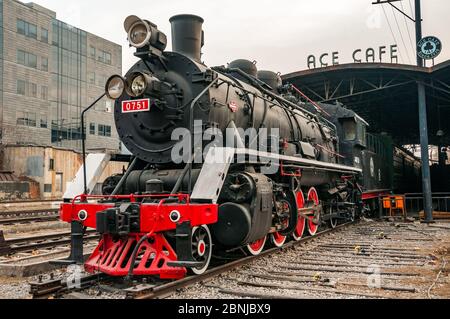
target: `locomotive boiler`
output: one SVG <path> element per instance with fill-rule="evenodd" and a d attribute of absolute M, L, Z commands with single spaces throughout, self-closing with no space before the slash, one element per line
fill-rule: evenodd
<path fill-rule="evenodd" d="M 201 49 L 205 40 L 201 17 L 190 15 L 177 15 L 170 19 L 172 27 L 172 52 L 166 51 L 167 36 L 149 21 L 131 15 L 125 20 L 124 28 L 139 60 L 124 76 L 114 75 L 106 83 L 106 95 L 115 101 L 114 115 L 119 138 L 133 155 L 133 160 L 125 173 L 105 180 L 102 197 L 83 194 L 62 206 L 62 219 L 72 224 L 73 231 L 87 227 L 95 228 L 101 235 L 101 242 L 85 264 L 87 271 L 106 273 L 113 276 L 157 275 L 163 278 L 180 278 L 189 270 L 197 274 L 204 272 L 209 266 L 213 248 L 221 254 L 241 248 L 253 255 L 261 253 L 270 237 L 270 244 L 281 247 L 288 239 L 299 240 L 306 232 L 313 236 L 322 222 L 327 221 L 336 227 L 337 221 L 354 218 L 359 214 L 361 190 L 356 182 L 362 169 L 339 164 L 339 139 L 335 125 L 317 112 L 310 112 L 281 93 L 281 78 L 274 72 L 257 70 L 256 63 L 246 60 L 237 60 L 226 66 L 209 68 L 201 60 Z M 79 261 L 80 241 L 73 241 L 71 261 Z M 205 136 L 214 142 L 204 144 Z"/>

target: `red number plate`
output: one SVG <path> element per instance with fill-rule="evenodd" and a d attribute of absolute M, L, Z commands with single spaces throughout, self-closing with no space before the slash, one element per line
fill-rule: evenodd
<path fill-rule="evenodd" d="M 123 113 L 145 112 L 150 110 L 150 99 L 142 99 L 140 100 L 136 100 L 122 101 L 122 113 Z"/>

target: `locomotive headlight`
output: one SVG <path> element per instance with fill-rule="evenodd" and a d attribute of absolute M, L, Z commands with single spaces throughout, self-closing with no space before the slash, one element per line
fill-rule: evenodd
<path fill-rule="evenodd" d="M 131 15 L 126 18 L 124 22 L 124 28 L 128 36 L 128 40 L 131 46 L 140 49 L 149 46 L 153 49 L 151 53 L 160 56 L 165 49 L 167 45 L 167 39 L 166 35 L 162 32 L 158 30 L 157 25 L 147 20 L 142 19 L 134 15 Z"/>
<path fill-rule="evenodd" d="M 114 100 L 120 98 L 123 94 L 125 90 L 126 86 L 125 80 L 119 75 L 112 75 L 107 81 L 105 90 L 106 94 L 109 98 Z"/>
<path fill-rule="evenodd" d="M 145 76 L 142 74 L 138 74 L 131 82 L 131 90 L 135 96 L 140 96 L 144 94 L 147 88 L 147 82 Z"/>
<path fill-rule="evenodd" d="M 151 26 L 147 21 L 141 19 L 136 16 L 132 15 L 132 16 L 127 17 L 124 23 L 124 27 L 128 35 L 128 40 L 133 47 L 137 48 L 141 48 L 148 44 L 152 35 Z"/>
<path fill-rule="evenodd" d="M 160 81 L 154 76 L 147 73 L 141 72 L 135 72 L 127 77 L 127 82 L 125 86 L 126 88 L 127 94 L 133 97 L 139 97 L 145 94 L 148 94 L 154 96 L 158 94 L 160 87 Z"/>

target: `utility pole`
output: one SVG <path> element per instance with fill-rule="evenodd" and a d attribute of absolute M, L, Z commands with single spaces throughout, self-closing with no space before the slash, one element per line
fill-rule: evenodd
<path fill-rule="evenodd" d="M 415 19 L 416 37 L 416 41 L 417 52 L 418 54 L 419 47 L 418 49 L 417 45 L 422 38 L 422 26 L 421 7 L 421 1 L 419 0 L 415 0 Z M 424 66 L 422 58 L 417 54 L 416 54 L 417 58 L 417 66 Z"/>
<path fill-rule="evenodd" d="M 431 182 L 430 163 L 428 150 L 429 146 L 428 133 L 427 116 L 426 93 L 425 86 L 422 80 L 420 78 L 417 82 L 418 90 L 419 122 L 421 153 L 422 169 L 422 180 L 424 201 L 425 223 L 433 223 L 432 195 Z M 392 2 L 397 2 L 402 0 L 378 0 L 372 4 L 382 4 L 387 3 L 411 20 L 415 22 L 416 34 L 416 43 L 417 67 L 424 67 L 424 61 L 418 54 L 420 49 L 417 45 L 422 38 L 422 28 L 421 5 L 421 0 L 415 0 L 415 20 L 393 4 Z"/>
<path fill-rule="evenodd" d="M 424 83 L 419 80 L 418 83 L 418 93 L 419 115 L 419 123 L 421 147 L 422 171 L 424 201 L 425 223 L 433 223 L 432 195 L 430 166 L 428 148 L 429 143 L 428 140 L 427 112 L 426 99 L 426 92 Z M 422 37 L 422 28 L 421 5 L 421 0 L 415 0 L 415 13 L 416 35 L 416 41 L 418 44 Z M 424 62 L 421 57 L 417 54 L 417 64 L 420 68 L 424 66 Z M 417 51 L 419 50 L 417 45 Z"/>

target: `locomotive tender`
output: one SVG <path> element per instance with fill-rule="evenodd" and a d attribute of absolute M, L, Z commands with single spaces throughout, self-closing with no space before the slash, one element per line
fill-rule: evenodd
<path fill-rule="evenodd" d="M 329 223 L 332 228 L 340 221 L 358 218 L 362 211 L 362 189 L 357 183 L 363 169 L 344 162 L 340 150 L 340 123 L 321 107 L 309 110 L 296 101 L 291 86 L 283 87 L 279 75 L 269 71 L 257 71 L 255 63 L 238 59 L 227 66 L 209 68 L 201 62 L 201 49 L 204 43 L 203 18 L 191 15 L 179 15 L 171 18 L 173 52 L 166 52 L 167 38 L 152 22 L 131 16 L 126 19 L 124 25 L 131 46 L 136 48 L 136 55 L 140 60 L 124 76 L 114 75 L 106 83 L 106 94 L 115 101 L 115 120 L 120 139 L 133 155 L 133 159 L 125 173 L 105 180 L 102 196 L 83 194 L 61 205 L 61 218 L 72 224 L 72 252 L 68 262 L 82 262 L 82 233 L 87 227 L 96 229 L 101 235 L 100 242 L 85 264 L 86 271 L 105 273 L 112 276 L 158 276 L 162 278 L 182 278 L 189 270 L 198 275 L 205 272 L 210 264 L 213 248 L 221 255 L 240 248 L 253 255 L 261 253 L 267 241 L 280 248 L 288 239 L 300 240 L 304 234 L 315 235 L 321 223 Z M 232 137 L 221 144 L 199 145 L 196 133 L 226 136 L 231 131 Z M 187 141 L 188 153 L 179 154 L 178 147 Z M 177 140 L 173 136 L 180 129 L 186 133 Z M 248 129 L 256 131 L 256 135 L 241 135 Z"/>

